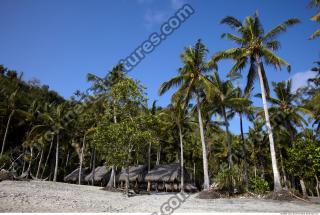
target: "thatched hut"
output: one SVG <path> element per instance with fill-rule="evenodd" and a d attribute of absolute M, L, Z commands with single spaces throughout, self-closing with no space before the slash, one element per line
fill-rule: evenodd
<path fill-rule="evenodd" d="M 76 169 L 68 175 L 64 177 L 64 181 L 68 183 L 78 183 L 79 177 L 79 168 Z M 84 179 L 89 170 L 89 168 L 82 168 L 81 173 L 81 181 L 84 181 Z"/>
<path fill-rule="evenodd" d="M 148 184 L 148 191 L 151 191 L 151 189 L 158 191 L 178 191 L 182 188 L 180 187 L 181 177 L 181 167 L 179 163 L 174 163 L 172 164 L 162 165 L 158 165 L 156 166 L 146 175 L 145 180 Z M 184 170 L 184 174 L 185 190 L 187 191 L 194 192 L 197 188 L 192 185 L 187 182 L 190 182 L 190 177 L 185 168 Z"/>
<path fill-rule="evenodd" d="M 111 172 L 111 167 L 100 166 L 96 168 L 95 167 L 94 174 L 94 178 L 93 185 L 104 186 L 107 184 L 110 178 Z M 84 179 L 85 182 L 89 184 L 92 183 L 93 175 L 93 170 L 91 173 L 87 175 Z"/>
<path fill-rule="evenodd" d="M 146 182 L 144 180 L 145 176 L 147 173 L 147 166 L 145 165 L 139 165 L 137 166 L 130 166 L 129 169 L 129 181 L 130 183 L 134 183 L 135 188 L 139 188 L 139 184 Z M 119 175 L 119 177 L 118 179 L 120 183 L 120 186 L 122 189 L 127 182 L 128 176 L 128 172 L 127 168 L 123 168 Z"/>

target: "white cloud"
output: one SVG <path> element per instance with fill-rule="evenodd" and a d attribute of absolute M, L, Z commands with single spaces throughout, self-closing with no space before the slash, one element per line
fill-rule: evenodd
<path fill-rule="evenodd" d="M 294 93 L 298 88 L 308 86 L 308 79 L 315 77 L 316 73 L 312 71 L 308 71 L 304 72 L 300 72 L 295 74 L 291 77 L 292 81 L 292 89 Z"/>

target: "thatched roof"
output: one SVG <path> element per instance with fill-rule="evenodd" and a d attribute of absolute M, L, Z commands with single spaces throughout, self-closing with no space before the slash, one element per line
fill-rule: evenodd
<path fill-rule="evenodd" d="M 175 163 L 171 164 L 163 165 L 158 165 L 153 168 L 146 176 L 145 179 L 146 181 L 161 182 L 180 182 L 181 176 L 181 167 L 179 163 Z M 190 178 L 185 168 L 184 170 L 184 178 L 185 182 L 189 181 L 191 179 Z"/>
<path fill-rule="evenodd" d="M 77 182 L 79 177 L 79 168 L 76 169 L 68 175 L 64 177 L 64 181 L 67 182 Z M 83 182 L 85 175 L 86 177 L 87 171 L 88 173 L 89 168 L 82 168 L 81 179 Z"/>
<path fill-rule="evenodd" d="M 101 182 L 105 181 L 105 182 L 109 180 L 111 172 L 111 167 L 100 166 L 96 168 L 95 171 L 94 181 L 97 182 Z M 86 176 L 84 180 L 87 182 L 91 182 L 93 175 L 93 170 L 91 173 Z"/>
<path fill-rule="evenodd" d="M 129 181 L 131 182 L 135 181 L 142 182 L 144 181 L 144 178 L 147 172 L 147 166 L 145 165 L 140 165 L 136 166 L 133 166 L 129 167 Z M 119 176 L 119 181 L 127 181 L 127 177 L 128 173 L 127 172 L 127 168 L 123 168 Z"/>

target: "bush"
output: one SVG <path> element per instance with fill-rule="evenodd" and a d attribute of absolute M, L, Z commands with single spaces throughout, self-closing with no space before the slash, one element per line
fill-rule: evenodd
<path fill-rule="evenodd" d="M 242 175 L 239 169 L 235 164 L 230 170 L 226 164 L 225 166 L 221 166 L 220 170 L 214 180 L 215 181 L 216 181 L 218 185 L 218 189 L 221 191 L 224 191 L 231 194 L 232 193 L 242 193 L 244 189 L 243 188 Z"/>
<path fill-rule="evenodd" d="M 4 154 L 5 155 L 1 155 L 0 158 L 0 170 L 3 169 L 8 169 L 10 167 L 11 163 L 10 157 Z"/>
<path fill-rule="evenodd" d="M 257 178 L 251 178 L 249 184 L 249 188 L 252 192 L 257 193 L 266 193 L 264 192 L 269 191 L 269 185 L 267 181 L 259 177 L 255 177 Z"/>

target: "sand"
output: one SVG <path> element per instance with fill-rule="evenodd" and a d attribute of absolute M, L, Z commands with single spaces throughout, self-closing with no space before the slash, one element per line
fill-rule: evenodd
<path fill-rule="evenodd" d="M 124 194 L 106 191 L 102 190 L 98 187 L 60 183 L 37 181 L 2 181 L 0 184 L 0 212 L 140 212 L 160 214 L 162 208 L 163 215 L 173 211 L 181 213 L 186 212 L 320 212 L 320 204 L 312 203 L 306 203 L 301 201 L 287 202 L 280 202 L 271 200 L 255 199 L 228 199 L 206 200 L 196 198 L 197 193 L 191 195 L 185 200 L 182 195 L 177 197 L 174 193 L 162 193 L 147 195 L 141 195 L 127 198 Z"/>

